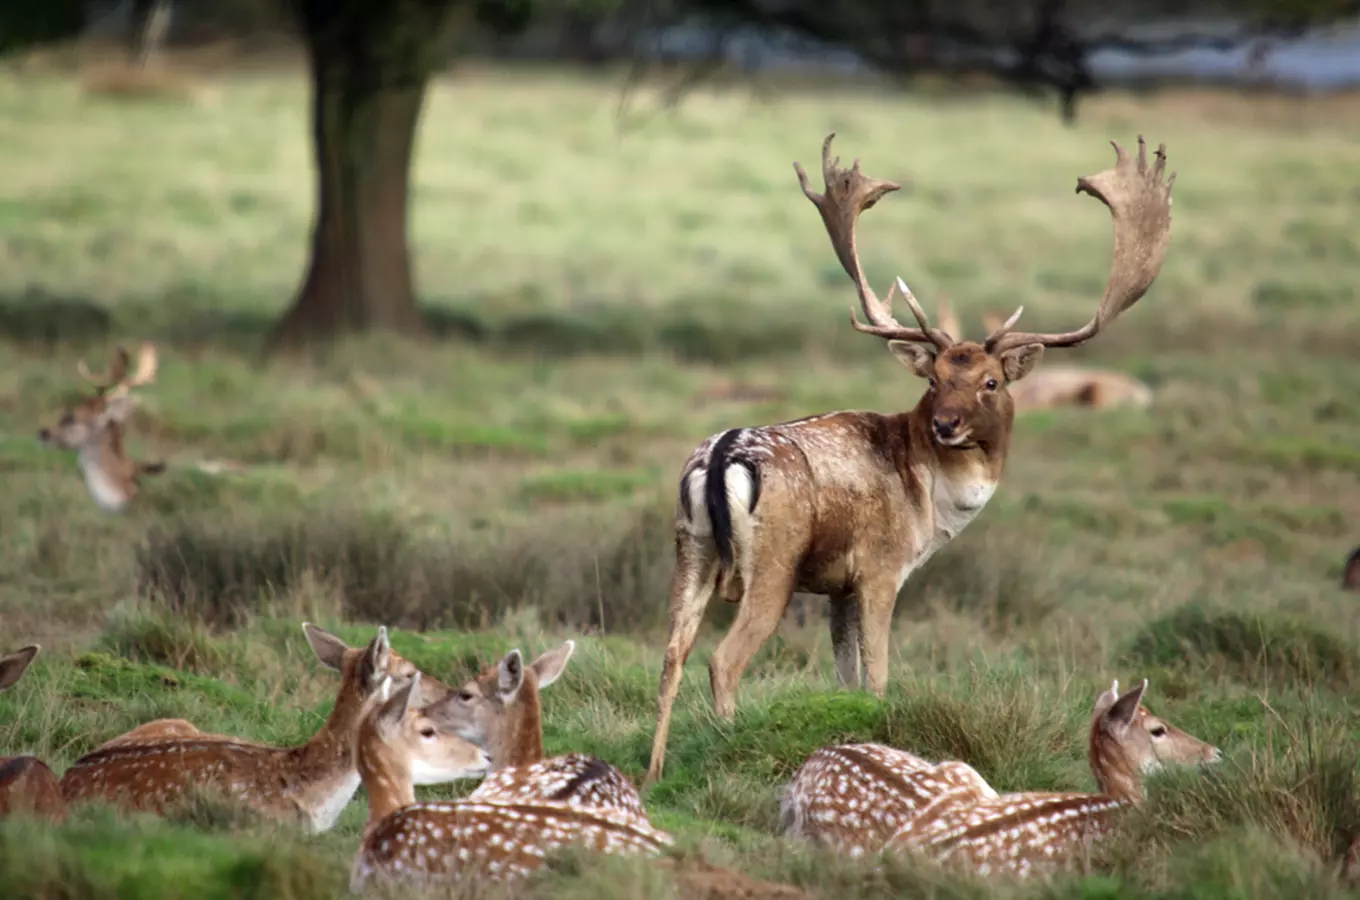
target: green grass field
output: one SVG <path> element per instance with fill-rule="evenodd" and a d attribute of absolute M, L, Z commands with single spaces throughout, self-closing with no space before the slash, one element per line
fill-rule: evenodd
<path fill-rule="evenodd" d="M 312 205 L 304 80 L 291 72 L 200 76 L 187 97 L 117 98 L 87 95 L 69 73 L 0 73 L 0 614 L 6 651 L 37 640 L 45 649 L 20 686 L 0 697 L 0 750 L 37 753 L 59 772 L 86 750 L 153 716 L 185 716 L 203 728 L 275 742 L 302 742 L 322 721 L 339 682 L 312 659 L 297 623 L 308 616 L 358 643 L 387 622 L 397 650 L 453 682 L 515 645 L 534 653 L 569 635 L 579 646 L 565 678 L 545 692 L 547 749 L 593 751 L 638 778 L 646 768 L 665 627 L 674 491 L 685 455 L 710 432 L 840 408 L 907 409 L 922 388 L 878 343 L 848 327 L 852 291 L 790 166 L 796 158 L 815 173 L 822 136 L 835 129 L 838 153 L 906 186 L 864 215 L 860 251 L 876 286 L 901 273 L 928 309 L 946 296 L 976 339 L 983 314 L 1024 305 L 1031 330 L 1071 328 L 1091 315 L 1107 274 L 1111 230 L 1105 209 L 1072 187 L 1113 160 L 1107 140 L 1165 142 L 1177 173 L 1174 239 L 1161 279 L 1142 303 L 1088 348 L 1048 355 L 1134 372 L 1158 391 L 1150 411 L 1058 411 L 1020 417 L 1006 480 L 985 513 L 903 589 L 887 699 L 836 690 L 821 606 L 766 645 L 744 680 L 735 723 L 713 719 L 704 665 L 731 611 L 717 608 L 686 675 L 664 780 L 646 798 L 655 821 L 713 860 L 826 897 L 989 896 L 1013 891 L 903 862 L 880 871 L 795 850 L 774 837 L 780 788 L 810 750 L 839 740 L 876 740 L 974 765 L 997 789 L 1095 789 L 1084 755 L 1090 705 L 1109 682 L 1150 678 L 1149 707 L 1228 754 L 1213 774 L 1167 774 L 1093 869 L 1018 891 L 1043 897 L 1341 897 L 1338 861 L 1360 826 L 1360 605 L 1336 587 L 1344 556 L 1360 537 L 1360 103 L 1185 95 L 1096 97 L 1071 129 L 1050 109 L 987 93 L 950 97 L 856 89 L 697 93 L 667 112 L 648 91 L 619 119 L 620 79 L 469 69 L 438 83 L 424 118 L 414 176 L 415 273 L 442 339 L 423 346 L 356 340 L 302 361 L 262 363 L 258 349 L 301 277 Z M 84 810 L 61 829 L 14 821 L 0 827 L 0 894 L 30 898 L 338 897 L 367 809 L 359 797 L 334 832 L 311 839 L 249 821 L 206 802 L 165 823 Z M 170 463 L 124 517 L 103 515 L 87 497 L 71 455 L 41 450 L 34 437 L 80 386 L 74 362 L 144 338 L 159 341 L 162 370 L 132 424 L 132 452 Z M 674 886 L 643 863 L 565 861 L 519 896 L 674 897 Z M 195 467 L 213 459 L 242 466 L 213 476 Z"/>

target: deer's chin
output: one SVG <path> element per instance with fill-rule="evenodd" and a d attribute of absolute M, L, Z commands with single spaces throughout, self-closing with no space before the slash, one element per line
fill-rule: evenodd
<path fill-rule="evenodd" d="M 970 449 L 976 447 L 977 443 L 973 439 L 971 430 L 966 430 L 961 433 L 957 433 L 948 438 L 943 438 L 936 434 L 935 439 L 940 446 L 952 449 Z"/>

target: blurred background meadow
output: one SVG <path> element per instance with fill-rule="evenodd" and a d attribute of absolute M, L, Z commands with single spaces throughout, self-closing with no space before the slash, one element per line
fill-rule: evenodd
<path fill-rule="evenodd" d="M 1123 371 L 1152 388 L 1148 408 L 1063 408 L 1020 413 L 1004 484 L 978 520 L 908 581 L 899 600 L 887 698 L 836 690 L 822 599 L 800 597 L 743 680 L 734 723 L 713 718 L 705 664 L 732 611 L 715 603 L 683 684 L 665 777 L 646 797 L 649 813 L 691 852 L 819 896 L 1343 896 L 1342 857 L 1360 829 L 1360 605 L 1338 585 L 1360 516 L 1360 107 L 1351 90 L 1264 84 L 1110 82 L 1061 114 L 1068 87 L 987 76 L 887 78 L 853 68 L 721 63 L 677 95 L 690 63 L 638 66 L 471 49 L 470 24 L 431 72 L 409 170 L 409 253 L 420 327 L 279 328 L 307 279 L 318 193 L 311 81 L 302 49 L 284 40 L 207 40 L 185 25 L 144 69 L 102 33 L 12 53 L 0 73 L 0 617 L 8 650 L 37 641 L 44 648 L 29 676 L 0 698 L 0 750 L 38 754 L 58 772 L 104 740 L 156 716 L 184 716 L 202 728 L 275 743 L 302 743 L 323 721 L 338 686 L 301 641 L 304 617 L 360 643 L 386 623 L 397 651 L 452 683 L 516 646 L 534 654 L 569 636 L 579 643 L 565 678 L 544 693 L 548 751 L 592 751 L 638 779 L 646 768 L 666 624 L 676 487 L 684 458 L 709 433 L 844 408 L 907 410 L 923 386 L 846 320 L 854 293 L 793 173 L 794 159 L 816 176 L 823 136 L 871 175 L 903 184 L 860 220 L 860 253 L 874 286 L 902 275 L 930 312 L 946 300 L 971 338 L 1022 303 L 1030 330 L 1073 328 L 1091 316 L 1109 270 L 1110 218 L 1074 182 L 1112 164 L 1111 140 L 1165 142 L 1176 179 L 1172 250 L 1148 297 L 1094 343 L 1045 358 Z M 902 862 L 876 869 L 800 850 L 776 838 L 778 790 L 812 749 L 843 740 L 874 740 L 973 765 L 999 790 L 1095 789 L 1085 756 L 1089 708 L 1100 690 L 1148 677 L 1148 707 L 1228 754 L 1218 772 L 1153 778 L 1150 799 L 1090 869 L 1026 888 L 989 884 Z M 62 827 L 0 824 L 0 882 L 11 897 L 329 897 L 341 895 L 366 808 L 357 799 L 334 832 L 306 838 L 201 804 L 168 821 L 130 820 L 89 809 Z M 155 340 L 161 368 L 128 426 L 131 454 L 168 465 L 120 516 L 93 505 L 71 455 L 36 441 L 82 389 L 76 360 L 101 368 L 114 346 Z M 678 888 L 643 862 L 564 860 L 519 896 L 668 897 Z"/>

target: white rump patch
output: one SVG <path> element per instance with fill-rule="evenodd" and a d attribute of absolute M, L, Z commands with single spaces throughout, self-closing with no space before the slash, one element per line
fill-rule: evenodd
<path fill-rule="evenodd" d="M 750 471 L 745 464 L 729 464 L 724 473 L 728 502 L 735 533 L 740 533 L 736 523 L 748 516 L 755 486 Z M 697 468 L 688 475 L 686 486 L 691 514 L 689 531 L 696 536 L 705 537 L 713 535 L 705 497 L 709 468 Z"/>

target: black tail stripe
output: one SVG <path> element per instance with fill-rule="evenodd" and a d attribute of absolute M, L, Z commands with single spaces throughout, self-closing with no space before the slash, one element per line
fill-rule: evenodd
<path fill-rule="evenodd" d="M 710 454 L 705 487 L 705 502 L 721 567 L 730 570 L 734 560 L 731 515 L 725 480 L 726 471 L 730 462 L 729 455 L 733 446 L 741 434 L 742 428 L 727 430 L 714 445 Z"/>

